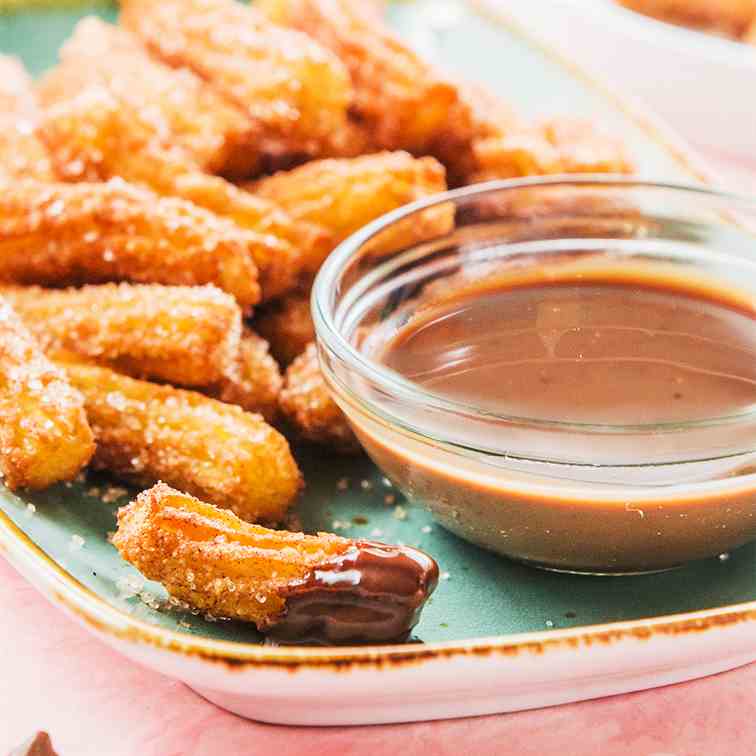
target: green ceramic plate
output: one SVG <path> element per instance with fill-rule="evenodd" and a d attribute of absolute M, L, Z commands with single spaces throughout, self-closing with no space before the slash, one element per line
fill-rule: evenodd
<path fill-rule="evenodd" d="M 528 569 L 476 548 L 437 527 L 423 510 L 407 506 L 366 458 L 346 459 L 304 447 L 296 451 L 308 484 L 298 508 L 305 530 L 334 530 L 340 534 L 417 545 L 434 555 L 442 567 L 442 580 L 416 631 L 430 653 L 437 642 L 449 642 L 447 648 L 462 649 L 470 639 L 498 636 L 497 644 L 520 641 L 511 634 L 540 633 L 530 639 L 579 638 L 582 631 L 561 634 L 555 631 L 704 610 L 756 601 L 756 543 L 742 548 L 727 558 L 707 560 L 663 575 L 613 578 L 570 577 Z M 254 630 L 238 623 L 213 622 L 163 606 L 165 594 L 157 584 L 147 583 L 141 595 L 133 595 L 143 582 L 108 543 L 108 532 L 114 530 L 116 508 L 128 501 L 128 492 L 112 488 L 117 482 L 94 476 L 83 482 L 59 486 L 42 494 L 18 497 L 2 490 L 0 497 L 0 542 L 28 576 L 56 600 L 62 597 L 50 588 L 53 582 L 69 586 L 68 607 L 81 596 L 107 614 L 103 603 L 147 625 L 177 632 L 153 636 L 149 643 L 180 645 L 179 636 L 206 639 L 220 656 L 251 653 L 247 646 L 213 646 L 211 641 L 261 642 Z M 644 175 L 691 182 L 699 175 L 665 131 L 616 101 L 608 93 L 513 31 L 461 3 L 432 0 L 392 5 L 391 22 L 420 51 L 468 77 L 483 81 L 531 114 L 566 113 L 599 119 L 624 137 L 639 160 Z M 112 21 L 117 11 L 106 4 L 96 3 L 63 10 L 42 8 L 0 13 L 0 52 L 18 54 L 36 75 L 55 63 L 57 50 L 79 18 L 93 11 Z M 376 721 L 413 717 L 387 714 L 382 717 L 357 714 L 348 721 Z M 111 624 L 129 628 L 131 622 L 110 612 Z M 277 659 L 275 649 L 266 648 L 254 658 Z M 453 709 L 452 714 L 496 710 L 489 706 L 471 710 Z M 74 588 L 66 573 L 81 585 Z"/>

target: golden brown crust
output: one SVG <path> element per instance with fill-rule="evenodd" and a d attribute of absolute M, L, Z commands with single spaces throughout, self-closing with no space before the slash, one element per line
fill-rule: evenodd
<path fill-rule="evenodd" d="M 318 146 L 344 125 L 351 95 L 348 72 L 335 56 L 305 35 L 275 26 L 254 8 L 229 0 L 126 0 L 121 3 L 121 23 L 137 35 L 151 51 L 172 66 L 191 68 L 227 98 L 246 110 L 250 117 L 262 126 L 267 138 L 285 151 L 317 152 Z"/>
<path fill-rule="evenodd" d="M 44 106 L 50 106 L 72 98 L 93 85 L 105 86 L 155 124 L 171 142 L 180 147 L 201 169 L 242 177 L 251 175 L 258 168 L 260 132 L 251 120 L 239 109 L 217 93 L 188 69 L 175 70 L 150 57 L 135 37 L 122 29 L 91 16 L 81 20 L 60 51 L 61 63 L 44 76 L 36 90 Z"/>
<path fill-rule="evenodd" d="M 457 81 L 459 98 L 441 132 L 434 141 L 429 151 L 447 167 L 448 182 L 450 186 L 458 186 L 470 183 L 472 175 L 478 168 L 473 145 L 480 140 L 495 137 L 501 137 L 523 127 L 521 119 L 512 106 L 480 84 Z"/>
<path fill-rule="evenodd" d="M 456 87 L 438 75 L 431 66 L 409 49 L 389 31 L 381 16 L 379 5 L 372 0 L 261 0 L 259 6 L 273 21 L 305 32 L 335 53 L 348 68 L 354 88 L 353 108 L 367 128 L 376 147 L 386 149 L 405 149 L 417 153 L 427 152 L 428 146 L 443 127 L 457 98 Z"/>
<path fill-rule="evenodd" d="M 35 179 L 39 181 L 55 181 L 55 176 L 49 156 L 45 147 L 35 134 L 34 127 L 29 121 L 0 117 L 0 181 L 12 181 L 18 179 Z"/>
<path fill-rule="evenodd" d="M 119 179 L 105 183 L 45 184 L 34 182 L 17 182 L 3 186 L 0 192 L 0 280 L 12 283 L 55 285 L 124 281 L 187 285 L 213 284 L 233 295 L 244 308 L 256 304 L 260 296 L 256 268 L 251 252 L 257 239 L 228 221 L 180 199 L 161 198 L 149 191 L 132 187 Z"/>
<path fill-rule="evenodd" d="M 6 181 L 32 179 L 43 181 L 55 181 L 55 176 L 48 153 L 41 141 L 36 136 L 34 126 L 30 121 L 12 117 L 0 116 L 0 181 Z"/>
<path fill-rule="evenodd" d="M 20 488 L 41 489 L 60 481 L 73 479 L 90 458 L 94 450 L 93 436 L 84 412 L 82 395 L 67 382 L 65 375 L 46 358 L 39 346 L 8 303 L 0 298 L 0 467 L 5 485 L 14 490 Z"/>
<path fill-rule="evenodd" d="M 702 30 L 737 38 L 745 33 L 749 25 L 756 17 L 756 0 L 617 0 L 623 5 L 631 10 L 675 24 L 697 28 Z"/>
<path fill-rule="evenodd" d="M 80 95 L 48 110 L 40 132 L 50 150 L 57 172 L 68 181 L 103 180 L 116 176 L 146 186 L 161 195 L 181 197 L 229 219 L 241 228 L 253 232 L 255 243 L 251 249 L 260 272 L 263 297 L 277 297 L 295 285 L 305 257 L 309 255 L 323 256 L 334 246 L 329 234 L 313 224 L 295 221 L 272 202 L 252 195 L 221 178 L 203 173 L 194 166 L 181 151 L 166 144 L 160 131 L 137 110 L 105 88 L 100 87 L 85 91 Z"/>
<path fill-rule="evenodd" d="M 241 332 L 241 311 L 232 297 L 212 286 L 176 287 L 156 285 L 105 284 L 77 289 L 53 290 L 34 287 L 3 287 L 0 292 L 13 306 L 48 355 L 75 354 L 87 361 L 110 367 L 136 377 L 155 379 L 187 386 L 204 386 L 218 381 L 236 369 L 239 355 Z"/>
<path fill-rule="evenodd" d="M 268 340 L 272 354 L 283 365 L 288 365 L 305 350 L 308 344 L 314 340 L 315 334 L 311 313 L 309 291 L 294 293 L 274 302 L 255 314 L 254 326 L 264 338 Z"/>
<path fill-rule="evenodd" d="M 415 158 L 406 152 L 385 152 L 353 158 L 315 160 L 287 172 L 281 172 L 252 184 L 250 189 L 281 207 L 295 220 L 321 224 L 330 232 L 335 241 L 339 242 L 379 216 L 418 199 L 447 190 L 444 167 L 431 157 Z M 410 246 L 419 241 L 448 233 L 453 226 L 453 207 L 440 206 L 400 223 L 370 243 L 376 250 L 391 251 Z M 306 261 L 305 270 L 310 273 L 316 272 L 324 260 L 313 255 Z"/>
<path fill-rule="evenodd" d="M 301 438 L 331 447 L 346 454 L 358 451 L 360 447 L 342 412 L 332 398 L 320 370 L 315 344 L 310 344 L 304 352 L 292 362 L 285 374 L 284 385 L 279 398 L 279 405 L 283 415 Z"/>
<path fill-rule="evenodd" d="M 280 594 L 296 581 L 301 580 L 320 564 L 345 553 L 353 542 L 330 534 L 309 535 L 268 529 L 242 521 L 233 515 L 159 483 L 151 489 L 140 494 L 137 499 L 118 513 L 118 529 L 112 541 L 123 557 L 148 578 L 162 583 L 171 596 L 212 615 L 254 622 L 263 627 L 283 610 L 285 601 Z"/>
<path fill-rule="evenodd" d="M 224 402 L 238 405 L 247 411 L 259 413 L 269 422 L 275 420 L 278 409 L 278 397 L 283 384 L 283 379 L 278 364 L 269 352 L 268 342 L 252 330 L 245 329 L 239 345 L 238 354 L 231 368 L 216 382 L 205 389 L 205 393 Z"/>
<path fill-rule="evenodd" d="M 129 378 L 102 367 L 65 363 L 66 371 L 72 383 L 84 395 L 87 414 L 98 444 L 92 466 L 144 484 L 164 481 L 227 509 L 248 520 L 280 521 L 301 488 L 301 476 L 285 438 L 265 422 L 262 417 L 194 392 Z"/>
<path fill-rule="evenodd" d="M 564 173 L 632 173 L 634 166 L 622 142 L 597 129 L 589 122 L 578 119 L 558 118 L 512 132 L 501 137 L 492 137 L 474 142 L 474 152 L 478 165 L 476 171 L 470 176 L 470 181 L 486 181 L 490 179 Z"/>
<path fill-rule="evenodd" d="M 753 21 L 746 29 L 741 40 L 747 44 L 756 45 L 756 15 Z"/>

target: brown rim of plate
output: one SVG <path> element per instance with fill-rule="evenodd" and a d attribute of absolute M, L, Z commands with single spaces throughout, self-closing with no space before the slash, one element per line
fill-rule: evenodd
<path fill-rule="evenodd" d="M 590 625 L 575 629 L 549 630 L 460 641 L 397 645 L 348 647 L 269 647 L 254 643 L 205 639 L 196 640 L 190 635 L 154 626 L 114 607 L 67 572 L 28 537 L 4 512 L 0 511 L 0 549 L 21 574 L 27 577 L 21 563 L 26 563 L 40 579 L 44 593 L 96 631 L 119 640 L 146 645 L 188 657 L 220 664 L 231 670 L 255 667 L 280 668 L 289 671 L 306 668 L 326 668 L 332 671 L 344 671 L 355 668 L 377 668 L 413 665 L 460 656 L 484 656 L 497 655 L 515 657 L 521 653 L 541 654 L 558 649 L 577 649 L 594 645 L 606 646 L 625 640 L 645 641 L 659 636 L 679 636 L 756 621 L 756 600 L 723 607 L 638 620 Z"/>

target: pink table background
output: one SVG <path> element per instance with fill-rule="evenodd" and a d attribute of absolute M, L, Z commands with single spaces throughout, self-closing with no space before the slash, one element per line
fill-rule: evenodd
<path fill-rule="evenodd" d="M 524 756 L 753 756 L 756 751 L 756 664 L 698 681 L 639 693 L 528 712 L 451 721 L 362 728 L 312 728 L 272 726 L 245 721 L 212 706 L 183 685 L 127 662 L 47 603 L 5 561 L 0 561 L 0 756 L 38 729 L 47 729 L 60 756 L 233 756 L 251 754 L 321 755 L 424 756 L 471 754 L 514 754 Z M 756 163 L 748 168 L 711 152 L 726 186 L 756 193 Z"/>

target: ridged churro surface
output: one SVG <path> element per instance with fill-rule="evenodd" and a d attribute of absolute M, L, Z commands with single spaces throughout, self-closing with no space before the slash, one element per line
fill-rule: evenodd
<path fill-rule="evenodd" d="M 327 445 L 343 452 L 349 453 L 357 451 L 360 447 L 342 412 L 331 396 L 319 367 L 316 345 L 311 343 L 304 352 L 292 362 L 285 374 L 284 385 L 279 398 L 279 405 L 283 415 L 301 438 L 321 444 Z"/>
<path fill-rule="evenodd" d="M 121 23 L 140 37 L 152 52 L 173 66 L 190 68 L 211 84 L 214 88 L 246 111 L 253 120 L 261 125 L 268 139 L 285 151 L 317 152 L 319 145 L 328 142 L 332 133 L 344 126 L 352 94 L 349 75 L 337 57 L 306 35 L 274 25 L 255 8 L 230 0 L 125 0 L 121 4 Z"/>
<path fill-rule="evenodd" d="M 60 51 L 61 62 L 44 76 L 37 89 L 43 105 L 48 106 L 68 100 L 93 85 L 104 85 L 154 123 L 168 141 L 182 148 L 199 167 L 208 171 L 246 177 L 257 170 L 259 131 L 242 110 L 229 102 L 188 69 L 174 69 L 149 56 L 139 41 L 125 30 L 91 16 L 81 20 Z"/>
<path fill-rule="evenodd" d="M 225 218 L 252 234 L 250 248 L 260 272 L 263 298 L 277 297 L 295 285 L 305 261 L 310 256 L 324 257 L 333 246 L 330 234 L 313 224 L 293 219 L 271 201 L 252 195 L 222 178 L 204 173 L 191 163 L 181 151 L 165 143 L 159 130 L 137 110 L 105 88 L 97 87 L 85 91 L 73 99 L 61 103 L 48 111 L 40 130 L 60 176 L 69 181 L 100 181 L 115 177 L 148 187 L 160 195 L 182 198 Z"/>
<path fill-rule="evenodd" d="M 64 373 L 50 362 L 8 302 L 0 298 L 0 467 L 4 484 L 13 490 L 21 488 L 42 489 L 57 482 L 74 478 L 91 457 L 94 450 L 93 437 L 85 415 L 83 397 L 69 383 Z"/>
<path fill-rule="evenodd" d="M 12 304 L 45 352 L 52 355 L 77 354 L 85 360 L 113 368 L 137 377 L 150 378 L 187 386 L 205 386 L 221 380 L 235 369 L 239 358 L 241 331 L 241 311 L 232 297 L 212 286 L 176 287 L 158 285 L 104 284 L 75 289 L 53 290 L 36 287 L 0 287 L 0 294 Z"/>
<path fill-rule="evenodd" d="M 255 622 L 261 627 L 276 618 L 285 607 L 284 590 L 302 579 L 320 564 L 345 553 L 353 542 L 331 534 L 308 535 L 269 529 L 242 521 L 231 512 L 221 510 L 161 483 L 140 494 L 134 502 L 118 511 L 118 528 L 112 541 L 123 557 L 150 579 L 160 581 L 171 595 L 217 617 L 226 617 Z"/>
<path fill-rule="evenodd" d="M 152 484 L 160 480 L 236 513 L 239 517 L 251 521 L 279 522 L 300 491 L 301 476 L 285 438 L 257 415 L 198 393 L 130 378 L 105 368 L 64 362 L 70 381 L 84 395 L 87 415 L 98 444 L 93 466 L 143 484 Z"/>
<path fill-rule="evenodd" d="M 427 152 L 428 146 L 444 126 L 457 99 L 456 87 L 441 76 L 390 31 L 382 18 L 381 5 L 373 0 L 261 0 L 258 7 L 275 22 L 303 31 L 334 52 L 344 63 L 349 71 L 354 88 L 353 108 L 366 127 L 375 147 L 387 149 L 404 149 L 418 153 Z"/>
<path fill-rule="evenodd" d="M 315 332 L 311 312 L 309 291 L 293 293 L 274 302 L 255 314 L 254 327 L 269 342 L 271 354 L 283 365 L 288 365 L 306 349 L 307 345 L 315 339 Z"/>
<path fill-rule="evenodd" d="M 269 422 L 274 420 L 278 411 L 278 399 L 283 383 L 281 372 L 277 362 L 270 354 L 268 342 L 252 330 L 245 329 L 240 341 L 236 359 L 229 370 L 216 382 L 205 389 L 206 393 L 222 401 L 238 405 L 247 411 L 259 413 Z"/>
<path fill-rule="evenodd" d="M 379 153 L 353 158 L 331 159 L 312 161 L 290 171 L 277 173 L 250 186 L 252 190 L 283 208 L 294 219 L 321 224 L 332 234 L 335 242 L 339 242 L 379 216 L 423 197 L 446 190 L 444 167 L 432 157 L 415 158 L 405 151 Z M 385 231 L 372 243 L 376 248 L 391 251 L 409 246 L 417 241 L 447 233 L 453 226 L 453 209 L 448 205 L 422 213 Z M 308 272 L 315 273 L 324 260 L 313 255 L 306 264 Z"/>
<path fill-rule="evenodd" d="M 472 145 L 477 165 L 469 181 L 485 181 L 498 178 L 511 178 L 532 175 L 543 175 L 565 173 L 631 173 L 634 167 L 622 142 L 597 128 L 590 122 L 577 119 L 557 118 L 537 124 L 528 126 L 499 137 L 492 137 L 479 140 Z"/>
<path fill-rule="evenodd" d="M 159 197 L 150 191 L 134 187 L 120 180 L 105 183 L 64 183 L 16 182 L 4 186 L 0 192 L 0 280 L 5 282 L 59 286 L 114 281 L 123 281 L 187 285 L 213 284 L 233 295 L 243 307 L 259 302 L 260 292 L 252 250 L 256 238 L 228 221 L 183 200 Z"/>

